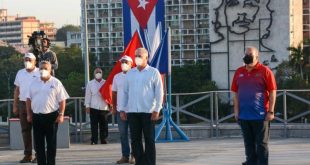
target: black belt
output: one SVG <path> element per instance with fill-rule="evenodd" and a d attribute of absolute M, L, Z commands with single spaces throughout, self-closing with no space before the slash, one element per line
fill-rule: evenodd
<path fill-rule="evenodd" d="M 59 113 L 58 109 L 57 111 L 56 111 L 49 113 L 33 113 L 33 115 L 40 116 L 53 115 L 51 114 Z"/>

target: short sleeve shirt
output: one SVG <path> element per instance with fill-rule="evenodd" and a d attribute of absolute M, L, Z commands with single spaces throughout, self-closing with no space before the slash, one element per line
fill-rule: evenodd
<path fill-rule="evenodd" d="M 22 69 L 18 71 L 15 79 L 14 84 L 15 85 L 19 87 L 19 100 L 22 101 L 26 101 L 27 99 L 26 95 L 30 85 L 33 80 L 39 78 L 40 76 L 39 70 L 40 69 L 36 68 L 31 72 L 29 72 L 25 69 Z"/>
<path fill-rule="evenodd" d="M 40 79 L 40 78 L 36 79 L 32 82 L 28 92 L 27 96 L 31 101 L 31 106 L 33 113 L 39 114 L 37 113 L 46 114 L 51 113 L 58 110 L 59 108 L 59 103 L 69 98 L 69 96 L 61 82 L 56 78 L 52 76 L 49 80 L 45 82 Z"/>
<path fill-rule="evenodd" d="M 234 76 L 232 83 L 231 90 L 236 93 L 239 101 L 239 119 L 246 120 L 264 120 L 269 107 L 269 95 L 270 91 L 277 89 L 276 82 L 273 74 L 271 70 L 267 67 L 259 63 L 258 63 L 252 71 L 248 72 L 244 66 L 238 68 Z"/>
<path fill-rule="evenodd" d="M 119 72 L 121 73 L 116 74 L 113 79 L 112 87 L 112 91 L 115 92 L 117 92 L 117 103 L 119 102 L 123 102 L 122 93 L 124 89 L 124 85 L 126 73 L 125 75 L 123 72 Z M 118 111 L 119 111 L 118 107 L 117 110 Z"/>

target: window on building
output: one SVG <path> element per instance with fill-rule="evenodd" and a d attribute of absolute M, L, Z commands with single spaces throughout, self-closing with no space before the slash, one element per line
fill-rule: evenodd
<path fill-rule="evenodd" d="M 303 24 L 310 24 L 310 16 L 308 15 L 304 15 L 303 18 Z"/>
<path fill-rule="evenodd" d="M 174 4 L 179 4 L 179 0 L 174 0 L 173 3 Z"/>
<path fill-rule="evenodd" d="M 199 13 L 209 13 L 209 9 L 208 5 L 200 4 L 202 5 L 197 5 L 196 8 L 196 12 Z"/>
<path fill-rule="evenodd" d="M 90 4 L 88 5 L 89 7 L 87 8 L 93 9 L 95 7 L 94 4 Z"/>

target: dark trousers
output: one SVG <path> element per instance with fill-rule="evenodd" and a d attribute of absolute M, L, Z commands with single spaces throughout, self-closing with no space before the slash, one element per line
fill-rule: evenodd
<path fill-rule="evenodd" d="M 241 127 L 244 139 L 245 150 L 246 158 L 246 165 L 268 165 L 269 149 L 268 151 L 269 131 L 270 123 L 269 121 L 257 120 L 240 120 L 239 122 Z"/>
<path fill-rule="evenodd" d="M 136 161 L 136 165 L 155 165 L 156 163 L 156 158 L 155 137 L 155 124 L 151 119 L 151 113 L 129 113 L 128 112 L 127 117 L 129 124 L 131 136 L 132 144 L 132 151 Z M 143 133 L 145 145 L 145 149 L 143 148 L 142 139 L 142 135 Z"/>
<path fill-rule="evenodd" d="M 108 121 L 107 116 L 109 112 L 110 111 L 102 110 L 91 109 L 93 108 L 90 109 L 90 113 L 91 131 L 91 142 L 96 143 L 97 145 L 98 141 L 98 126 L 99 124 L 100 136 L 101 144 L 108 136 Z"/>
<path fill-rule="evenodd" d="M 24 145 L 24 155 L 27 156 L 31 156 L 32 154 L 32 131 L 31 133 L 32 127 L 32 123 L 29 123 L 27 120 L 26 102 L 22 101 L 20 101 L 19 104 L 19 116 L 21 128 L 22 134 Z"/>
<path fill-rule="evenodd" d="M 55 122 L 58 116 L 58 111 L 47 114 L 33 114 L 33 128 L 34 136 L 35 144 L 36 142 L 35 148 L 37 155 L 38 164 L 41 165 L 55 165 L 56 150 L 57 144 L 57 137 L 58 123 Z M 46 142 L 46 148 L 47 150 L 45 152 L 45 140 Z"/>

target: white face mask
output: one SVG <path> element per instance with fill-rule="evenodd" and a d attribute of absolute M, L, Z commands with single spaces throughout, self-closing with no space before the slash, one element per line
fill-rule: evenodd
<path fill-rule="evenodd" d="M 135 58 L 135 63 L 137 66 L 141 66 L 143 62 L 142 58 L 138 57 Z"/>
<path fill-rule="evenodd" d="M 102 74 L 100 73 L 96 73 L 95 76 L 96 79 L 101 79 L 102 78 Z"/>
<path fill-rule="evenodd" d="M 40 73 L 41 77 L 43 78 L 47 78 L 50 74 L 50 72 L 48 70 L 42 69 L 41 68 Z"/>
<path fill-rule="evenodd" d="M 130 69 L 129 65 L 125 63 L 122 63 L 121 66 L 122 71 L 126 72 L 127 71 Z"/>
<path fill-rule="evenodd" d="M 33 66 L 31 62 L 29 61 L 25 61 L 24 64 L 25 68 L 28 69 L 32 69 Z"/>

